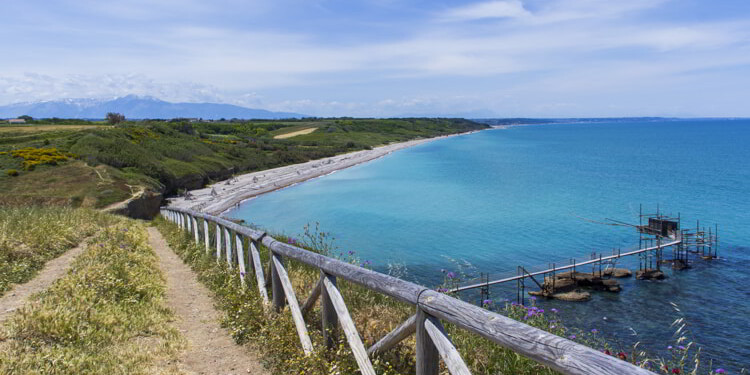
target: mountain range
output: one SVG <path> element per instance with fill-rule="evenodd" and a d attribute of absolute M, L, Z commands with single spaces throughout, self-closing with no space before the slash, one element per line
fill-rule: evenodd
<path fill-rule="evenodd" d="M 0 118 L 13 118 L 24 115 L 28 115 L 35 118 L 61 118 L 104 119 L 109 112 L 121 113 L 128 119 L 169 119 L 176 118 L 229 119 L 233 118 L 246 119 L 278 119 L 307 117 L 301 114 L 284 112 L 276 112 L 260 109 L 254 109 L 229 104 L 209 103 L 174 103 L 147 96 L 130 95 L 109 100 L 97 99 L 67 99 L 50 101 L 19 103 L 0 106 Z"/>

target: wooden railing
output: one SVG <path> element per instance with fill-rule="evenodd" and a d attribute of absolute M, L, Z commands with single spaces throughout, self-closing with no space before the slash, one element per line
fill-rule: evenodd
<path fill-rule="evenodd" d="M 287 304 L 296 326 L 302 349 L 307 354 L 313 350 L 305 318 L 316 302 L 321 298 L 322 330 L 326 344 L 331 346 L 334 342 L 331 334 L 341 327 L 362 374 L 375 374 L 371 361 L 373 357 L 388 350 L 412 334 L 416 332 L 416 371 L 418 375 L 437 375 L 441 357 L 451 374 L 471 374 L 468 368 L 443 328 L 441 320 L 483 337 L 565 374 L 654 374 L 648 371 L 585 346 L 419 285 L 331 258 L 275 240 L 264 232 L 243 226 L 221 218 L 194 211 L 174 208 L 162 208 L 161 215 L 194 235 L 196 245 L 203 239 L 207 253 L 211 253 L 208 228 L 215 228 L 216 260 L 221 261 L 223 254 L 230 267 L 237 266 L 241 282 L 245 285 L 249 270 L 254 274 L 262 301 L 281 313 Z M 415 314 L 366 350 L 337 285 L 338 278 L 361 285 L 366 288 L 415 306 Z M 320 280 L 301 307 L 284 264 L 286 259 L 297 261 L 320 270 Z M 259 251 L 259 243 L 271 251 L 265 274 Z M 243 246 L 244 238 L 248 241 L 247 257 Z M 271 286 L 270 301 L 267 288 Z"/>

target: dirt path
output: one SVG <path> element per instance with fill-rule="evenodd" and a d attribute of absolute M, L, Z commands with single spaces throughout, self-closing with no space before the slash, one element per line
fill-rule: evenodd
<path fill-rule="evenodd" d="M 74 259 L 84 251 L 86 246 L 84 240 L 76 247 L 69 250 L 60 256 L 47 262 L 42 270 L 31 280 L 27 283 L 16 285 L 3 296 L 0 300 L 0 324 L 11 316 L 14 311 L 23 306 L 31 295 L 46 289 L 55 281 L 66 273 Z"/>
<path fill-rule="evenodd" d="M 209 290 L 199 283 L 194 273 L 169 247 L 162 235 L 155 227 L 148 228 L 149 242 L 160 259 L 160 266 L 167 279 L 167 304 L 178 316 L 177 327 L 188 342 L 188 347 L 180 356 L 180 370 L 193 374 L 270 374 L 268 370 L 264 369 L 255 355 L 246 348 L 235 344 L 229 332 L 219 326 L 220 314 L 214 307 Z"/>

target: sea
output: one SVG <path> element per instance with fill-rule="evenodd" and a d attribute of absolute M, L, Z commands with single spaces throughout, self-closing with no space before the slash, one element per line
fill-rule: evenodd
<path fill-rule="evenodd" d="M 631 249 L 639 247 L 639 235 L 635 228 L 641 212 L 678 215 L 683 228 L 719 229 L 718 260 L 693 262 L 690 269 L 678 271 L 664 267 L 667 278 L 659 281 L 620 279 L 621 293 L 592 292 L 592 299 L 583 303 L 536 299 L 535 303 L 546 310 L 557 309 L 566 326 L 587 332 L 595 329 L 602 338 L 629 353 L 632 346 L 669 359 L 677 346 L 692 342 L 701 349 L 701 360 L 706 368 L 723 368 L 733 374 L 750 367 L 750 342 L 746 330 L 750 323 L 750 119 L 649 119 L 514 126 L 437 140 L 393 153 L 379 159 L 249 200 L 226 214 L 276 233 L 303 240 L 306 225 L 312 233 L 316 227 L 335 238 L 333 255 L 434 288 L 461 283 L 483 276 L 493 279 L 517 274 L 519 265 L 531 271 Z M 492 299 L 494 307 L 518 300 L 517 286 L 514 282 L 489 289 L 489 297 L 471 291 L 461 297 L 478 304 L 481 298 Z M 676 343 L 674 320 L 684 318 L 686 342 Z M 619 260 L 617 266 L 638 270 L 639 256 Z M 527 291 L 537 287 L 528 279 L 524 284 Z"/>

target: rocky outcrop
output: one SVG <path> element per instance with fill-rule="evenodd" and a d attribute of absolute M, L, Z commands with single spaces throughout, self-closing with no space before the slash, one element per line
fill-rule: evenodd
<path fill-rule="evenodd" d="M 137 219 L 151 219 L 159 213 L 159 209 L 164 198 L 162 193 L 145 190 L 127 200 L 108 207 L 103 210 L 105 211 Z"/>

